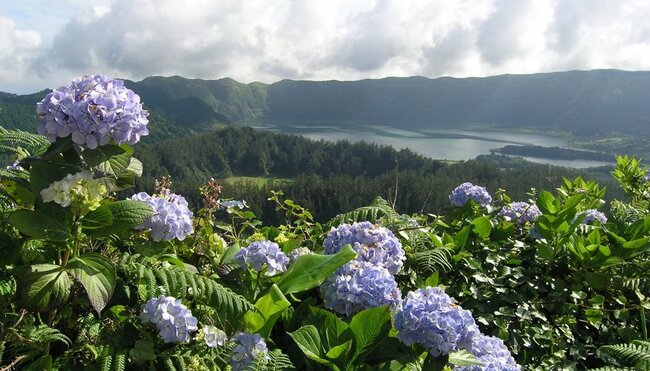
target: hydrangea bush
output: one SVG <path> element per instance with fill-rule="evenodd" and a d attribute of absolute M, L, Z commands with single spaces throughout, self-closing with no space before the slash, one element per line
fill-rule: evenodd
<path fill-rule="evenodd" d="M 650 224 L 645 218 L 629 219 L 627 209 L 647 210 L 649 202 L 639 163 L 622 158 L 614 174 L 634 200 L 613 210 L 607 221 L 598 211 L 605 191 L 593 182 L 565 180 L 555 194 L 545 191 L 531 193 L 534 203 L 511 202 L 502 190 L 495 191 L 495 201 L 485 188 L 464 182 L 449 197 L 453 206 L 473 205 L 452 210 L 448 216 L 391 213 L 361 214 L 358 209 L 335 217 L 326 229 L 304 208 L 275 191 L 269 197 L 286 223 L 264 227 L 242 201 L 221 201 L 221 186 L 213 179 L 201 188 L 202 208 L 194 211 L 182 196 L 173 192 L 170 178 L 157 180 L 156 189 L 124 197 L 142 171 L 131 147 L 147 134 L 147 114 L 137 96 L 120 82 L 100 75 L 83 77 L 49 94 L 38 104 L 39 130 L 52 143 L 46 151 L 20 159 L 21 170 L 4 171 L 0 197 L 6 198 L 0 241 L 0 367 L 4 369 L 94 369 L 321 370 L 409 369 L 418 370 L 519 370 L 518 363 L 529 369 L 589 368 L 604 364 L 595 354 L 597 345 L 639 339 L 645 328 L 647 258 Z"/>

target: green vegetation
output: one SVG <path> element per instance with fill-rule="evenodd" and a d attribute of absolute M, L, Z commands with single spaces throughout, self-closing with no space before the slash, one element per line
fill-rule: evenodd
<path fill-rule="evenodd" d="M 650 214 L 650 184 L 645 177 L 647 169 L 634 157 L 620 157 L 612 174 L 631 201 L 613 200 L 608 220 L 585 221 L 584 212 L 603 207 L 605 191 L 596 181 L 560 178 L 551 191 L 539 189 L 517 197 L 498 189 L 484 206 L 469 200 L 461 207 L 447 207 L 447 214 L 398 212 L 382 197 L 319 223 L 307 209 L 276 191 L 267 195 L 281 218 L 276 223 L 265 224 L 250 209 L 221 208 L 220 189 L 214 181 L 201 187 L 201 208 L 192 215 L 191 230 L 181 238 L 156 238 L 152 225 L 158 222 L 172 230 L 180 227 L 167 223 L 180 215 L 159 216 L 161 211 L 146 202 L 121 199 L 116 191 L 129 187 L 142 171 L 129 146 L 113 144 L 82 150 L 65 137 L 46 147 L 42 137 L 22 132 L 1 131 L 0 150 L 16 156 L 24 169 L 0 170 L 0 217 L 3 221 L 0 234 L 0 366 L 36 370 L 77 369 L 123 370 L 127 369 L 226 369 L 241 362 L 238 332 L 258 333 L 257 348 L 248 365 L 258 370 L 310 369 L 315 370 L 447 370 L 464 366 L 486 367 L 495 361 L 456 339 L 451 350 L 422 345 L 422 338 L 406 346 L 398 316 L 420 314 L 406 304 L 417 297 L 408 293 L 436 294 L 437 286 L 457 300 L 447 311 L 467 310 L 472 319 L 457 330 L 482 340 L 488 335 L 500 340 L 525 369 L 587 369 L 612 365 L 644 369 L 647 365 L 648 323 L 645 315 L 650 287 Z M 370 281 L 376 285 L 394 282 L 404 303 L 398 306 L 370 304 L 347 315 L 329 305 L 323 288 L 330 276 L 371 260 L 363 254 L 379 245 L 344 245 L 328 252 L 328 231 L 334 226 L 348 231 L 351 223 L 368 221 L 366 228 L 380 229 L 405 258 L 389 281 Z M 413 154 L 365 144 L 361 146 L 304 141 L 315 153 L 327 154 L 331 147 L 355 156 L 397 155 L 414 177 L 399 179 L 400 187 L 408 187 L 432 164 Z M 489 170 L 486 178 L 495 176 L 492 168 L 474 161 L 431 168 L 429 173 L 466 176 Z M 256 135 L 237 129 L 225 129 L 215 135 L 226 135 L 236 143 L 248 137 L 252 146 L 292 140 L 290 136 Z M 536 206 L 541 214 L 528 221 L 504 217 L 503 211 L 517 198 Z M 240 257 L 262 243 L 278 247 L 276 253 L 264 255 L 264 265 L 242 264 Z M 170 194 L 170 182 L 161 178 L 153 198 L 178 203 L 179 196 Z M 293 262 L 270 262 L 301 247 L 308 251 Z M 417 331 L 442 331 L 440 340 L 458 329 L 447 326 L 435 327 L 425 325 Z M 229 340 L 221 345 L 206 335 L 222 331 Z M 357 283 L 363 297 L 373 298 L 366 283 Z M 318 160 L 309 166 L 326 171 Z M 54 190 L 64 197 L 49 197 L 49 190 Z M 350 300 L 357 294 L 350 290 L 344 296 Z M 445 198 L 455 184 L 439 194 Z M 335 200 L 334 195 L 324 194 L 323 200 Z M 267 170 L 274 169 L 271 155 Z M 164 141 L 166 146 L 184 142 Z M 372 169 L 382 176 L 380 165 Z M 473 333 L 474 320 L 480 335 Z M 365 238 L 363 232 L 350 238 Z"/>
<path fill-rule="evenodd" d="M 614 162 L 614 155 L 600 152 L 595 152 L 575 150 L 566 148 L 554 147 L 530 146 L 529 145 L 523 146 L 508 145 L 503 147 L 492 150 L 491 152 L 501 154 L 519 156 L 524 156 L 549 159 L 572 160 L 588 160 L 608 162 Z"/>

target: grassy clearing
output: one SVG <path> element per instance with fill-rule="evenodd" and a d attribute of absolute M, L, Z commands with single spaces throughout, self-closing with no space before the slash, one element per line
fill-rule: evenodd
<path fill-rule="evenodd" d="M 293 182 L 293 180 L 289 178 L 267 177 L 261 177 L 239 176 L 232 176 L 224 180 L 224 184 L 227 186 L 234 186 L 239 184 L 243 184 L 248 186 L 252 185 L 261 188 L 265 186 L 269 181 L 289 182 Z"/>

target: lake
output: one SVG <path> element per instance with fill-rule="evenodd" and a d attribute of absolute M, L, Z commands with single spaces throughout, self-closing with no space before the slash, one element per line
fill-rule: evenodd
<path fill-rule="evenodd" d="M 511 145 L 534 145 L 551 147 L 555 146 L 570 148 L 565 137 L 522 132 L 510 130 L 489 128 L 485 129 L 467 128 L 451 129 L 402 129 L 390 126 L 347 125 L 316 124 L 314 125 L 261 123 L 252 124 L 254 128 L 277 132 L 302 135 L 310 139 L 331 141 L 346 140 L 353 142 L 363 141 L 392 146 L 396 148 L 407 148 L 430 158 L 448 160 L 464 160 L 473 159 L 479 155 L 489 154 L 490 149 Z M 526 157 L 529 161 L 576 168 L 582 168 L 609 165 L 605 162 L 582 160 L 560 160 Z"/>

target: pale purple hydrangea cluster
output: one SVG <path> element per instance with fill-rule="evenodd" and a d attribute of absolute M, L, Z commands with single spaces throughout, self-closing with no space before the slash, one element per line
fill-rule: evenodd
<path fill-rule="evenodd" d="M 402 302 L 402 306 L 394 316 L 394 326 L 399 332 L 397 336 L 403 343 L 409 346 L 416 343 L 422 344 L 432 356 L 446 355 L 453 351 L 469 348 L 475 336 L 479 336 L 480 332 L 470 312 L 455 304 L 451 299 L 441 288 L 429 288 L 409 292 L 405 301 Z"/>
<path fill-rule="evenodd" d="M 384 267 L 392 274 L 397 274 L 401 269 L 406 258 L 401 243 L 389 229 L 365 221 L 351 224 L 342 224 L 336 228 L 332 228 L 325 239 L 323 245 L 326 254 L 336 254 L 345 244 L 350 244 L 358 254 L 357 260 L 361 262 L 367 262 Z"/>
<path fill-rule="evenodd" d="M 150 134 L 147 128 L 148 120 L 148 112 L 143 109 L 139 96 L 125 86 L 122 80 L 112 79 L 102 75 L 91 75 L 73 80 L 71 84 L 54 90 L 37 104 L 37 113 L 39 122 L 38 133 L 47 136 L 53 143 L 57 138 L 72 137 L 73 142 L 91 149 L 107 144 L 112 140 L 119 144 L 136 144 L 141 137 Z"/>
<path fill-rule="evenodd" d="M 472 342 L 467 350 L 476 357 L 478 361 L 482 363 L 482 366 L 475 365 L 471 366 L 453 367 L 457 371 L 520 371 L 521 367 L 516 363 L 510 352 L 501 339 L 494 337 L 488 336 L 482 335 L 474 337 Z"/>
<path fill-rule="evenodd" d="M 582 218 L 581 224 L 585 225 L 590 224 L 597 221 L 603 224 L 607 223 L 608 219 L 605 214 L 595 209 L 591 209 L 583 211 L 576 216 L 577 219 Z"/>
<path fill-rule="evenodd" d="M 140 316 L 142 323 L 149 322 L 156 325 L 160 335 L 165 343 L 186 343 L 190 341 L 190 333 L 198 329 L 197 325 L 198 321 L 181 301 L 171 297 L 160 296 L 160 297 L 150 299 L 147 303 L 142 306 Z"/>
<path fill-rule="evenodd" d="M 390 230 L 366 221 L 352 224 L 343 224 L 329 232 L 324 242 L 324 249 L 326 254 L 336 254 L 345 244 L 350 244 L 357 253 L 357 259 L 342 266 L 321 285 L 321 293 L 323 294 L 325 306 L 348 316 L 365 309 L 386 305 L 397 307 L 401 301 L 401 294 L 394 277 L 402 268 L 405 254 L 399 241 Z"/>
<path fill-rule="evenodd" d="M 145 192 L 141 192 L 132 196 L 130 199 L 145 202 L 153 209 L 154 213 L 147 221 L 137 228 L 150 230 L 153 240 L 158 241 L 163 240 L 168 241 L 173 239 L 184 240 L 186 236 L 193 233 L 192 218 L 193 214 L 189 207 L 187 202 L 184 197 L 172 193 L 163 197 L 151 196 Z"/>
<path fill-rule="evenodd" d="M 513 222 L 520 226 L 525 224 L 528 222 L 534 222 L 542 213 L 536 205 L 525 202 L 513 202 L 506 206 L 505 206 L 500 210 L 499 215 L 503 216 L 508 220 Z"/>
<path fill-rule="evenodd" d="M 352 261 L 342 266 L 321 285 L 321 292 L 323 296 L 325 306 L 341 314 L 349 316 L 362 310 L 387 305 L 394 307 L 398 306 L 401 300 L 401 294 L 394 277 L 386 268 L 366 262 Z"/>
<path fill-rule="evenodd" d="M 301 256 L 313 254 L 313 253 L 309 248 L 305 247 L 300 247 L 291 251 L 288 256 L 289 260 L 289 264 L 294 262 Z"/>
<path fill-rule="evenodd" d="M 235 256 L 235 260 L 239 262 L 243 270 L 246 269 L 250 266 L 255 271 L 260 272 L 266 267 L 266 274 L 272 276 L 280 272 L 286 271 L 286 267 L 289 262 L 289 259 L 276 243 L 265 240 L 253 242 L 247 247 L 241 249 Z"/>
<path fill-rule="evenodd" d="M 233 350 L 231 361 L 232 370 L 235 371 L 245 370 L 258 359 L 263 360 L 269 360 L 268 351 L 265 341 L 259 334 L 253 334 L 246 332 L 242 332 L 233 336 L 232 340 L 236 345 Z"/>
<path fill-rule="evenodd" d="M 469 200 L 473 200 L 476 203 L 484 207 L 488 205 L 492 202 L 492 198 L 485 187 L 474 185 L 468 181 L 455 188 L 449 196 L 449 199 L 452 205 L 459 207 L 464 206 Z"/>

